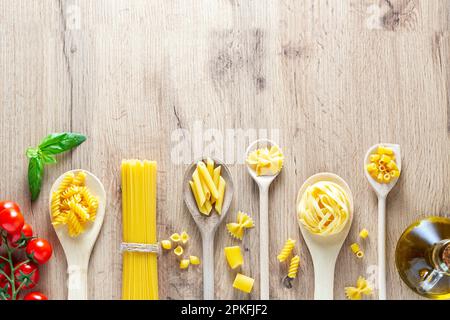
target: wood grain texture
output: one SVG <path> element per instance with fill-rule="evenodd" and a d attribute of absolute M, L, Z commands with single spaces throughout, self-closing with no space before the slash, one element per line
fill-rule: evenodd
<path fill-rule="evenodd" d="M 212 129 L 225 135 L 230 130 L 275 129 L 286 156 L 285 167 L 270 189 L 271 297 L 275 299 L 311 299 L 313 295 L 313 267 L 296 222 L 294 207 L 297 190 L 308 176 L 321 171 L 330 171 L 340 175 L 348 182 L 355 196 L 355 217 L 349 237 L 337 263 L 335 282 L 335 298 L 344 299 L 344 287 L 355 283 L 359 275 L 370 276 L 371 266 L 376 265 L 376 198 L 365 179 L 362 168 L 364 153 L 376 142 L 395 142 L 402 146 L 404 168 L 401 179 L 388 200 L 388 298 L 418 299 L 400 280 L 393 262 L 396 241 L 409 223 L 428 215 L 448 215 L 450 208 L 450 92 L 450 1 L 386 0 L 343 1 L 307 0 L 215 0 L 154 0 L 0 0 L 0 107 L 2 151 L 0 157 L 1 182 L 0 197 L 18 200 L 38 234 L 49 238 L 55 245 L 55 258 L 44 270 L 39 288 L 55 299 L 66 298 L 66 264 L 47 215 L 47 195 L 52 182 L 65 170 L 81 168 L 91 171 L 103 181 L 109 197 L 104 226 L 91 258 L 89 297 L 93 299 L 119 299 L 121 294 L 121 220 L 120 161 L 126 158 L 145 158 L 158 161 L 158 228 L 160 240 L 174 232 L 185 230 L 191 234 L 190 253 L 201 255 L 200 235 L 182 200 L 182 178 L 187 164 L 173 162 L 173 132 L 181 128 L 187 137 L 193 135 L 200 125 L 208 145 Z M 87 134 L 89 140 L 74 152 L 59 158 L 59 163 L 47 170 L 41 198 L 31 206 L 27 189 L 25 148 L 35 144 L 50 131 L 76 130 Z M 163 255 L 159 261 L 160 295 L 162 299 L 202 298 L 201 267 L 180 272 L 172 255 Z M 220 299 L 255 299 L 259 297 L 259 283 L 251 295 L 238 294 L 231 286 L 234 275 L 227 268 L 223 252 L 224 246 L 241 243 L 230 238 L 222 225 L 216 236 L 216 297 Z M 241 163 L 230 166 L 235 184 L 235 197 L 226 222 L 233 220 L 238 209 L 252 213 L 258 226 L 258 190 Z M 276 255 L 288 236 L 300 242 L 301 270 L 292 290 L 280 285 L 287 267 L 277 264 Z M 258 279 L 258 246 L 259 232 L 257 228 L 248 232 L 242 243 L 245 258 L 244 273 Z M 366 258 L 358 262 L 346 247 L 355 240 L 363 226 L 372 234 L 364 245 Z M 234 140 L 233 149 L 221 148 L 222 156 L 239 160 L 250 137 Z M 191 150 L 193 158 L 203 148 L 194 142 Z"/>

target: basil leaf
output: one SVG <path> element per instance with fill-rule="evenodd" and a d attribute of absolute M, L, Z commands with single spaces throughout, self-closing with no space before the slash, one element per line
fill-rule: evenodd
<path fill-rule="evenodd" d="M 44 171 L 44 164 L 42 160 L 39 156 L 34 157 L 30 158 L 28 169 L 28 176 L 29 188 L 31 195 L 31 197 L 32 201 L 36 200 L 40 193 L 42 182 L 43 175 Z"/>
<path fill-rule="evenodd" d="M 41 156 L 42 160 L 44 164 L 44 165 L 49 164 L 53 164 L 57 163 L 57 161 L 55 157 L 53 155 L 49 154 L 42 153 Z"/>
<path fill-rule="evenodd" d="M 70 150 L 84 142 L 87 138 L 83 135 L 75 133 L 56 133 L 49 135 L 43 140 L 39 146 L 39 148 L 43 154 L 52 154 L 52 155 L 61 153 Z"/>

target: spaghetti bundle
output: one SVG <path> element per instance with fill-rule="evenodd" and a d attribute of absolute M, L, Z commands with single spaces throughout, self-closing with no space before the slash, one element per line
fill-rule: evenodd
<path fill-rule="evenodd" d="M 149 161 L 129 160 L 123 160 L 121 169 L 122 179 L 123 233 L 123 243 L 128 244 L 154 245 L 157 241 L 156 218 L 156 197 L 157 167 L 156 162 Z M 158 286 L 157 253 L 153 252 L 147 252 L 143 251 L 123 251 L 123 272 L 122 299 L 127 300 L 158 300 Z"/>

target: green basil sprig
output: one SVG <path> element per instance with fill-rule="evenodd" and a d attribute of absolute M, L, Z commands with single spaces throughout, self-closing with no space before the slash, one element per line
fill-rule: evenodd
<path fill-rule="evenodd" d="M 57 162 L 54 155 L 59 154 L 72 149 L 83 143 L 86 139 L 86 136 L 76 133 L 70 133 L 67 132 L 63 133 L 53 133 L 44 138 L 37 148 L 28 148 L 26 154 L 29 159 L 28 174 L 28 183 L 32 201 L 36 200 L 40 193 L 44 171 L 44 166 L 48 164 L 53 164 Z"/>

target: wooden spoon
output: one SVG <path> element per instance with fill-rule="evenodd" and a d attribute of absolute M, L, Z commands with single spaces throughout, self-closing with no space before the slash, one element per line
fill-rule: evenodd
<path fill-rule="evenodd" d="M 336 261 L 342 246 L 349 232 L 353 218 L 353 197 L 350 189 L 347 183 L 340 177 L 331 173 L 319 173 L 308 178 L 299 190 L 297 198 L 297 217 L 299 212 L 298 207 L 304 193 L 308 187 L 320 181 L 329 181 L 338 184 L 347 194 L 350 205 L 350 216 L 345 226 L 339 233 L 327 236 L 312 234 L 299 220 L 299 225 L 304 239 L 310 252 L 313 261 L 315 281 L 315 287 L 314 300 L 333 300 L 334 294 L 334 278 Z"/>
<path fill-rule="evenodd" d="M 92 195 L 98 198 L 99 204 L 97 211 L 96 218 L 92 224 L 86 228 L 85 232 L 74 238 L 70 237 L 67 230 L 67 226 L 59 226 L 55 227 L 55 231 L 63 248 L 66 256 L 68 267 L 68 300 L 87 300 L 88 291 L 87 278 L 89 262 L 91 253 L 102 226 L 104 218 L 105 212 L 106 194 L 103 185 L 96 176 L 89 172 L 84 170 L 72 170 L 60 176 L 53 185 L 50 192 L 50 208 L 52 195 L 58 188 L 65 176 L 71 172 L 75 174 L 81 171 L 86 172 L 86 178 L 85 183 Z"/>
<path fill-rule="evenodd" d="M 202 238 L 203 254 L 203 277 L 204 299 L 207 300 L 214 300 L 214 243 L 215 233 L 217 229 L 226 216 L 231 205 L 234 189 L 232 177 L 228 168 L 224 163 L 219 160 L 212 158 L 216 166 L 222 166 L 221 174 L 226 183 L 226 187 L 225 192 L 221 215 L 218 215 L 213 208 L 210 216 L 206 216 L 199 211 L 188 181 L 192 180 L 192 175 L 196 168 L 198 162 L 204 159 L 200 159 L 188 167 L 184 176 L 183 183 L 183 195 L 185 203 L 199 229 Z"/>
<path fill-rule="evenodd" d="M 386 287 L 386 200 L 389 193 L 397 183 L 398 179 L 395 179 L 388 184 L 381 184 L 371 177 L 364 166 L 364 170 L 366 177 L 377 195 L 378 199 L 378 249 L 377 247 L 378 255 L 378 282 L 379 300 L 387 300 Z M 401 153 L 400 146 L 396 144 L 383 143 L 381 144 L 376 144 L 369 149 L 365 157 L 364 163 L 366 165 L 370 163 L 370 155 L 376 152 L 376 149 L 381 145 L 392 149 L 396 157 L 396 163 L 401 173 Z"/>
<path fill-rule="evenodd" d="M 258 176 L 254 170 L 247 165 L 248 172 L 259 187 L 260 203 L 259 209 L 260 229 L 260 290 L 261 294 L 260 296 L 261 300 L 269 300 L 270 296 L 269 279 L 269 203 L 269 189 L 271 184 L 279 174 L 279 172 L 273 175 L 262 176 Z M 259 139 L 250 144 L 246 152 L 246 160 L 252 151 L 257 149 L 266 147 L 269 148 L 273 146 L 277 146 L 273 141 L 266 139 Z"/>

